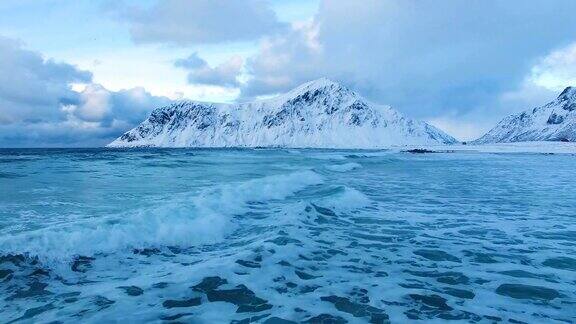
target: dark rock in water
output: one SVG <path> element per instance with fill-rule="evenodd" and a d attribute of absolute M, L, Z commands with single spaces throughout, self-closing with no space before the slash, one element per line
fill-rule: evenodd
<path fill-rule="evenodd" d="M 467 299 L 472 299 L 476 296 L 475 295 L 473 292 L 466 290 L 459 289 L 448 287 L 444 289 L 444 291 L 445 293 L 455 297 Z"/>
<path fill-rule="evenodd" d="M 81 294 L 81 292 L 77 291 L 73 292 L 69 292 L 60 294 L 55 297 L 59 298 L 74 297 L 80 296 Z"/>
<path fill-rule="evenodd" d="M 174 321 L 181 318 L 186 316 L 193 315 L 193 313 L 178 313 L 178 314 L 166 316 L 163 316 L 159 317 L 163 320 L 168 321 Z"/>
<path fill-rule="evenodd" d="M 281 261 L 276 264 L 278 264 L 283 266 L 287 266 L 288 267 L 292 265 L 288 262 L 284 260 Z"/>
<path fill-rule="evenodd" d="M 387 277 L 388 275 L 389 274 L 383 271 L 377 271 L 374 275 L 374 277 L 380 278 L 383 277 Z"/>
<path fill-rule="evenodd" d="M 152 288 L 158 289 L 162 289 L 166 288 L 169 284 L 166 282 L 159 282 L 154 284 L 153 283 Z"/>
<path fill-rule="evenodd" d="M 386 314 L 382 313 L 383 314 L 372 314 L 370 319 L 370 323 L 373 324 L 385 324 L 390 323 L 389 318 L 390 317 Z"/>
<path fill-rule="evenodd" d="M 33 317 L 35 316 L 55 308 L 53 304 L 51 303 L 44 305 L 39 307 L 27 309 L 24 314 L 20 317 L 10 322 L 24 321 L 23 320 L 34 318 Z"/>
<path fill-rule="evenodd" d="M 457 310 L 447 305 L 445 298 L 437 295 L 430 295 L 410 294 L 409 296 L 412 301 L 416 303 L 416 308 L 413 308 L 406 311 L 404 313 L 409 319 L 414 320 L 437 319 L 441 319 L 445 321 L 452 321 L 456 320 L 461 321 L 465 321 L 469 323 L 476 323 L 482 320 L 482 317 L 476 314 L 470 312 Z"/>
<path fill-rule="evenodd" d="M 449 272 L 425 271 L 419 271 L 405 270 L 404 272 L 420 277 L 428 277 L 437 278 L 436 280 L 439 282 L 452 285 L 465 284 L 470 283 L 470 278 L 459 272 L 447 271 Z"/>
<path fill-rule="evenodd" d="M 452 310 L 453 308 L 447 305 L 446 300 L 446 299 L 438 295 L 433 294 L 433 295 L 410 294 L 409 297 L 413 300 L 421 303 L 427 306 L 441 310 L 448 311 Z"/>
<path fill-rule="evenodd" d="M 301 294 L 305 294 L 308 293 L 313 292 L 317 289 L 321 287 L 317 285 L 309 285 L 301 287 L 300 292 Z"/>
<path fill-rule="evenodd" d="M 388 316 L 383 310 L 367 305 L 363 304 L 355 303 L 351 301 L 346 298 L 332 295 L 332 296 L 321 297 L 321 300 L 329 302 L 333 304 L 338 310 L 343 312 L 348 313 L 355 317 L 370 317 L 372 323 L 379 322 L 388 321 Z"/>
<path fill-rule="evenodd" d="M 400 283 L 399 286 L 408 289 L 426 289 L 426 285 L 422 282 L 410 282 L 408 283 Z"/>
<path fill-rule="evenodd" d="M 278 287 L 274 288 L 278 293 L 283 294 L 287 293 L 288 292 L 288 288 L 284 287 Z"/>
<path fill-rule="evenodd" d="M 135 286 L 119 286 L 121 287 L 116 287 L 123 290 L 124 290 L 125 293 L 130 296 L 138 296 L 143 294 L 143 290 L 139 287 Z"/>
<path fill-rule="evenodd" d="M 543 265 L 546 266 L 558 269 L 576 271 L 576 259 L 568 257 L 555 257 L 557 258 L 552 258 L 548 259 L 543 262 Z"/>
<path fill-rule="evenodd" d="M 49 274 L 50 273 L 46 270 L 42 269 L 37 269 L 31 273 L 30 276 L 48 276 Z"/>
<path fill-rule="evenodd" d="M 413 252 L 415 254 L 423 257 L 429 260 L 438 262 L 441 261 L 460 262 L 462 261 L 458 258 L 443 251 L 437 250 L 427 250 L 423 249 L 421 250 L 417 250 Z"/>
<path fill-rule="evenodd" d="M 368 290 L 361 288 L 355 288 L 351 291 L 350 296 L 354 297 L 355 300 L 363 304 L 366 304 L 370 302 L 370 299 L 367 294 L 368 294 Z"/>
<path fill-rule="evenodd" d="M 228 283 L 229 282 L 225 279 L 221 278 L 217 276 L 212 276 L 214 277 L 206 277 L 198 284 L 192 287 L 194 290 L 206 293 L 210 291 L 214 290 L 223 285 Z"/>
<path fill-rule="evenodd" d="M 0 269 L 0 280 L 6 278 L 8 279 L 10 277 L 7 277 L 13 273 L 13 270 L 7 269 L 8 270 Z"/>
<path fill-rule="evenodd" d="M 242 259 L 234 261 L 236 262 L 236 263 L 241 265 L 245 267 L 252 268 L 259 268 L 261 267 L 259 263 L 253 261 L 241 260 Z"/>
<path fill-rule="evenodd" d="M 507 321 L 510 323 L 515 324 L 528 324 L 528 323 L 523 321 L 517 320 L 511 318 Z"/>
<path fill-rule="evenodd" d="M 501 322 L 502 320 L 502 318 L 501 317 L 486 315 L 483 316 L 483 317 L 493 322 Z"/>
<path fill-rule="evenodd" d="M 496 293 L 500 295 L 507 296 L 518 299 L 525 299 L 540 300 L 549 301 L 554 299 L 560 297 L 559 292 L 553 289 L 548 288 L 539 286 L 526 285 L 522 284 L 502 284 L 496 289 Z"/>
<path fill-rule="evenodd" d="M 238 308 L 236 312 L 238 313 L 253 312 L 259 312 L 267 310 L 272 308 L 273 306 L 269 304 L 260 304 L 258 305 L 240 305 Z"/>
<path fill-rule="evenodd" d="M 297 322 L 292 321 L 276 317 L 272 317 L 267 319 L 262 323 L 267 324 L 296 324 Z"/>
<path fill-rule="evenodd" d="M 144 255 L 149 257 L 150 256 L 160 254 L 161 252 L 159 249 L 155 248 L 145 248 L 143 249 L 134 249 L 133 252 L 135 254 Z"/>
<path fill-rule="evenodd" d="M 313 279 L 318 278 L 318 276 L 314 276 L 304 272 L 303 271 L 295 270 L 296 275 L 301 279 L 304 280 L 309 280 Z"/>
<path fill-rule="evenodd" d="M 292 288 L 293 288 L 297 287 L 297 284 L 292 282 L 289 282 L 285 283 L 287 287 Z"/>
<path fill-rule="evenodd" d="M 211 290 L 206 293 L 207 297 L 210 302 L 221 301 L 231 303 L 238 306 L 237 313 L 247 312 L 258 312 L 272 308 L 272 305 L 268 304 L 266 300 L 255 296 L 254 292 L 243 285 L 239 285 L 234 288 L 226 290 Z"/>
<path fill-rule="evenodd" d="M 321 324 L 340 324 L 349 323 L 345 319 L 341 317 L 328 314 L 321 314 L 317 316 L 304 321 L 304 323 Z"/>
<path fill-rule="evenodd" d="M 332 210 L 328 208 L 318 206 L 314 204 L 311 204 L 317 212 L 323 215 L 328 216 L 336 216 L 336 213 Z"/>
<path fill-rule="evenodd" d="M 115 301 L 114 301 L 102 296 L 95 296 L 93 300 L 94 305 L 98 306 L 98 311 L 110 307 L 111 305 L 115 303 Z"/>
<path fill-rule="evenodd" d="M 281 237 L 277 237 L 277 238 L 266 241 L 266 242 L 270 242 L 275 244 L 279 246 L 284 246 L 291 243 L 298 244 L 302 242 L 298 240 L 293 238 L 282 236 Z"/>
<path fill-rule="evenodd" d="M 256 323 L 260 323 L 260 319 L 261 320 L 271 315 L 269 314 L 264 314 L 262 315 L 252 316 L 239 321 L 237 320 L 233 320 L 229 323 L 232 324 L 245 324 Z"/>
<path fill-rule="evenodd" d="M 89 269 L 91 268 L 91 262 L 95 260 L 93 257 L 79 256 L 73 262 L 71 267 L 72 271 L 79 272 L 85 272 Z"/>
<path fill-rule="evenodd" d="M 438 153 L 435 151 L 424 149 L 409 149 L 411 150 L 406 150 L 402 152 L 409 153 L 417 154 L 432 153 Z"/>
<path fill-rule="evenodd" d="M 19 266 L 24 263 L 25 263 L 26 259 L 23 255 L 17 255 L 10 254 L 6 255 L 0 256 L 0 264 L 5 263 L 11 263 L 15 265 L 15 266 Z"/>
<path fill-rule="evenodd" d="M 25 290 L 20 290 L 16 291 L 16 293 L 6 299 L 7 300 L 19 299 L 24 298 L 37 297 L 41 296 L 50 295 L 54 293 L 44 289 L 49 285 L 45 283 L 36 282 L 32 282 L 34 283 L 29 284 L 29 288 Z"/>
<path fill-rule="evenodd" d="M 504 271 L 498 272 L 501 274 L 517 278 L 541 278 L 545 277 L 543 276 L 526 271 L 522 270 L 506 270 L 508 271 Z"/>
<path fill-rule="evenodd" d="M 163 302 L 162 306 L 169 309 L 171 308 L 192 307 L 201 305 L 201 298 L 199 297 L 195 297 L 193 298 L 182 300 L 167 300 Z"/>

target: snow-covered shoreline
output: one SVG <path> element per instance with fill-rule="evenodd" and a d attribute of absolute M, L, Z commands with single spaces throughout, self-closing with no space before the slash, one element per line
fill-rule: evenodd
<path fill-rule="evenodd" d="M 406 152 L 416 150 L 428 151 L 428 153 L 530 153 L 553 154 L 576 154 L 576 142 L 534 141 L 536 142 L 521 142 L 466 145 L 462 144 L 436 145 L 396 145 L 377 148 L 336 147 L 285 147 L 281 146 L 267 147 L 255 147 L 237 146 L 221 147 L 217 146 L 211 147 L 161 147 L 161 149 L 179 149 L 224 150 L 228 149 L 235 150 L 314 150 L 325 150 L 329 151 L 333 150 L 337 151 L 341 150 L 350 151 L 381 151 Z M 109 149 L 152 149 L 159 148 L 152 146 L 116 147 L 108 146 Z"/>
<path fill-rule="evenodd" d="M 420 146 L 416 145 L 404 146 L 394 146 L 390 149 L 402 151 L 418 149 L 423 149 L 439 153 L 448 152 L 468 152 L 491 153 L 533 153 L 576 154 L 576 142 L 570 142 L 534 141 L 536 142 L 523 142 L 501 143 L 466 145 L 462 144 L 444 145 L 438 145 Z"/>

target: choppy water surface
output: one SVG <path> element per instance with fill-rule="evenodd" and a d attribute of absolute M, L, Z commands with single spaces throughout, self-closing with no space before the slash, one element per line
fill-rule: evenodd
<path fill-rule="evenodd" d="M 365 151 L 268 150 L 2 150 L 0 154 L 0 322 L 192 322 L 196 323 L 257 322 L 271 323 L 440 322 L 574 323 L 576 312 L 576 156 L 567 155 L 449 153 L 445 154 L 418 154 Z"/>

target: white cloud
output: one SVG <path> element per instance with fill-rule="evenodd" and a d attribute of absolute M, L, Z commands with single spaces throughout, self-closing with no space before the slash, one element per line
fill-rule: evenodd
<path fill-rule="evenodd" d="M 330 58 L 324 56 L 322 44 L 318 40 L 319 27 L 317 21 L 310 21 L 305 23 L 295 24 L 290 32 L 284 35 L 266 38 L 261 42 L 258 54 L 247 60 L 247 67 L 250 77 L 247 83 L 242 89 L 242 97 L 248 98 L 285 91 L 307 81 L 327 75 L 334 76 L 326 67 L 327 62 Z"/>
<path fill-rule="evenodd" d="M 84 69 L 92 71 L 93 75 L 93 82 L 100 84 L 110 91 L 118 91 L 129 88 L 142 87 L 155 96 L 167 97 L 175 100 L 185 98 L 203 101 L 232 102 L 238 95 L 239 89 L 208 85 L 188 84 L 188 74 L 186 70 L 174 66 L 174 61 L 188 54 L 191 50 L 166 48 L 154 45 L 141 45 L 136 47 L 124 48 L 112 48 L 91 53 L 84 53 L 80 56 L 68 55 L 63 56 L 68 62 L 73 62 Z M 210 56 L 210 61 L 219 65 L 229 59 L 230 55 L 223 57 L 212 53 L 217 50 L 210 48 L 208 52 Z M 98 58 L 98 64 L 94 65 L 94 58 Z"/>
<path fill-rule="evenodd" d="M 511 90 L 498 94 L 490 108 L 476 109 L 470 109 L 466 114 L 450 114 L 430 120 L 432 124 L 445 130 L 457 137 L 466 140 L 478 138 L 490 129 L 505 116 L 541 106 L 553 100 L 567 87 L 576 85 L 576 42 L 566 47 L 551 51 L 539 59 L 535 60 L 535 63 L 521 81 Z"/>
<path fill-rule="evenodd" d="M 10 39 L 0 37 L 0 123 L 7 123 L 23 121 L 32 122 L 40 122 L 44 120 L 62 118 L 64 114 L 59 110 L 59 105 L 77 102 L 78 98 L 77 93 L 72 90 L 71 84 L 78 82 L 90 82 L 92 76 L 90 72 L 80 70 L 70 64 L 57 62 L 43 58 L 41 54 L 25 49 L 20 42 Z"/>
<path fill-rule="evenodd" d="M 546 89 L 557 91 L 561 91 L 568 86 L 576 86 L 576 42 L 566 47 L 555 51 L 554 51 L 545 57 L 535 66 L 532 69 L 529 81 L 536 85 Z"/>
<path fill-rule="evenodd" d="M 516 88 L 501 94 L 498 99 L 503 112 L 507 114 L 540 106 L 552 100 L 559 95 L 559 93 L 567 87 L 576 85 L 576 42 L 570 45 L 559 49 L 553 50 L 537 60 L 534 65 Z"/>
<path fill-rule="evenodd" d="M 110 102 L 111 93 L 100 85 L 92 84 L 87 86 L 85 90 L 80 95 L 80 103 L 73 112 L 82 120 L 90 122 L 95 122 L 103 120 L 111 111 Z"/>
<path fill-rule="evenodd" d="M 290 32 L 271 36 L 262 42 L 259 53 L 247 62 L 247 69 L 252 77 L 242 88 L 243 97 L 252 97 L 287 90 L 296 85 L 314 78 L 324 76 L 341 81 L 376 102 L 390 104 L 412 117 L 428 119 L 441 117 L 454 113 L 456 118 L 477 110 L 479 117 L 496 115 L 505 109 L 498 107 L 500 94 L 516 89 L 535 60 L 559 44 L 574 40 L 576 2 L 565 0 L 519 2 L 506 0 L 447 0 L 442 2 L 410 0 L 369 0 L 363 1 L 323 0 L 315 19 L 304 27 L 296 26 Z"/>
<path fill-rule="evenodd" d="M 286 26 L 278 20 L 268 1 L 260 0 L 231 1 L 225 0 L 162 0 L 149 7 L 137 6 L 117 5 L 116 9 L 129 24 L 132 37 L 136 43 L 168 43 L 182 46 L 203 43 L 214 43 L 230 41 L 243 41 L 255 39 L 282 29 Z"/>
<path fill-rule="evenodd" d="M 102 29 L 109 33 L 124 22 L 131 33 L 116 32 L 110 42 L 98 40 L 98 46 L 69 49 L 54 46 L 49 53 L 69 63 L 59 63 L 27 50 L 15 41 L 0 38 L 0 122 L 23 138 L 31 134 L 43 135 L 53 143 L 87 139 L 88 129 L 99 142 L 140 121 L 152 107 L 182 97 L 206 101 L 232 101 L 240 95 L 242 100 L 284 91 L 308 80 L 324 76 L 340 81 L 376 102 L 391 104 L 411 117 L 426 119 L 462 138 L 475 136 L 509 113 L 543 104 L 567 85 L 576 83 L 576 46 L 574 33 L 576 2 L 571 0 L 537 0 L 526 2 L 510 0 L 447 0 L 440 2 L 412 0 L 323 0 L 312 20 L 294 21 L 310 18 L 316 3 L 303 14 L 295 7 L 280 19 L 293 22 L 291 26 L 278 20 L 274 11 L 293 6 L 256 0 L 240 1 L 212 0 L 155 0 L 146 3 L 131 1 L 135 6 L 111 5 L 124 18 Z M 184 69 L 174 67 L 174 60 L 197 50 L 202 59 Z M 93 20 L 89 35 L 102 35 Z M 0 145 L 10 135 L 0 129 Z M 65 134 L 73 134 L 75 139 L 64 139 Z M 84 30 L 74 30 L 77 39 Z M 129 43 L 131 36 L 138 46 Z"/>
<path fill-rule="evenodd" d="M 141 88 L 113 91 L 93 82 L 91 73 L 79 69 L 72 65 L 43 58 L 41 54 L 23 48 L 19 42 L 10 39 L 0 38 L 0 146 L 39 146 L 70 145 L 74 146 L 103 145 L 131 127 L 142 121 L 153 108 L 168 104 L 170 100 L 164 97 L 154 96 Z"/>
<path fill-rule="evenodd" d="M 193 53 L 188 57 L 184 59 L 179 59 L 175 61 L 175 66 L 182 68 L 188 71 L 188 82 L 192 84 L 198 84 L 228 87 L 236 87 L 240 85 L 238 79 L 240 76 L 245 61 L 239 56 L 233 56 L 228 60 L 214 67 L 209 66 L 206 61 L 199 57 L 197 53 Z"/>

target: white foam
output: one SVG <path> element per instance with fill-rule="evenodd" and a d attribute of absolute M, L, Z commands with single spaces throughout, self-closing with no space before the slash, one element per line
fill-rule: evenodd
<path fill-rule="evenodd" d="M 330 165 L 326 166 L 326 169 L 336 172 L 346 172 L 363 167 L 360 164 L 352 162 L 349 163 L 342 164 Z"/>
<path fill-rule="evenodd" d="M 344 187 L 343 191 L 333 196 L 328 197 L 322 200 L 321 205 L 325 207 L 331 208 L 339 211 L 346 212 L 370 206 L 374 202 L 361 192 L 355 189 L 348 187 Z"/>
<path fill-rule="evenodd" d="M 322 183 L 322 177 L 312 171 L 302 171 L 289 174 L 275 175 L 234 184 L 228 184 L 205 190 L 198 195 L 190 198 L 184 197 L 174 198 L 161 205 L 151 209 L 136 210 L 125 214 L 111 216 L 104 219 L 71 223 L 64 226 L 56 226 L 30 232 L 3 236 L 0 240 L 0 254 L 22 254 L 38 258 L 45 262 L 69 261 L 76 256 L 90 256 L 115 252 L 126 249 L 166 246 L 175 246 L 186 247 L 200 244 L 217 242 L 233 231 L 235 225 L 232 221 L 232 216 L 244 213 L 249 202 L 262 202 L 279 199 L 283 199 L 308 186 Z"/>

